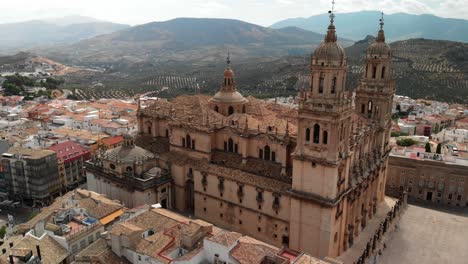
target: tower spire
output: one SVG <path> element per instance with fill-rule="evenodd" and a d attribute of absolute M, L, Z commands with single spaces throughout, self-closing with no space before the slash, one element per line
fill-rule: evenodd
<path fill-rule="evenodd" d="M 325 42 L 335 42 L 337 41 L 336 30 L 334 23 L 335 19 L 335 0 L 332 0 L 332 8 L 329 12 L 330 21 L 330 25 L 329 25 L 327 34 L 325 38 Z"/>
<path fill-rule="evenodd" d="M 385 24 L 384 21 L 384 12 L 381 12 L 380 27 L 376 41 L 379 42 L 385 42 L 384 25 Z"/>
<path fill-rule="evenodd" d="M 226 60 L 227 60 L 227 67 L 230 67 L 231 60 L 230 57 L 230 52 L 228 48 L 228 52 Z"/>

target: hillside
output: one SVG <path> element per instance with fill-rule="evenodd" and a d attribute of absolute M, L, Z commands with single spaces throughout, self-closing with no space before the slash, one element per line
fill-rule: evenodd
<path fill-rule="evenodd" d="M 46 21 L 36 20 L 17 23 L 0 24 L 0 32 L 2 32 L 2 40 L 0 43 L 0 53 L 12 53 L 38 47 L 50 46 L 60 44 L 70 44 L 81 40 L 90 38 L 98 35 L 111 33 L 129 27 L 125 25 L 102 21 L 87 22 L 91 20 L 72 18 L 74 19 L 65 19 Z M 74 21 L 81 23 L 70 23 Z"/>
<path fill-rule="evenodd" d="M 385 15 L 386 33 L 388 41 L 394 41 L 418 38 L 422 38 L 453 41 L 464 42 L 468 42 L 468 20 L 443 18 L 432 15 L 416 15 L 401 13 Z M 380 12 L 376 11 L 362 11 L 358 12 L 338 14 L 336 18 L 336 24 L 339 36 L 354 40 L 359 40 L 364 38 L 370 33 L 377 32 L 380 16 Z M 328 14 L 322 14 L 305 18 L 296 18 L 280 21 L 272 25 L 271 28 L 280 28 L 293 26 L 316 32 L 322 32 L 324 28 L 328 25 Z M 375 23 L 369 23 L 369 21 L 375 21 Z"/>
<path fill-rule="evenodd" d="M 424 98 L 449 102 L 468 103 L 468 62 L 464 59 L 468 57 L 468 44 L 453 42 L 418 39 L 395 42 L 391 44 L 394 54 L 394 68 L 398 94 L 410 96 L 414 98 Z M 158 90 L 164 87 L 170 87 L 160 96 L 171 97 L 182 94 L 199 93 L 197 92 L 213 94 L 219 87 L 225 62 L 222 58 L 210 62 L 197 62 L 169 61 L 157 63 L 140 62 L 121 70 L 108 70 L 103 74 L 71 75 L 67 76 L 67 83 L 73 87 L 79 87 L 84 98 L 92 98 L 105 97 L 124 94 L 132 94 Z M 244 94 L 265 97 L 296 95 L 298 90 L 309 85 L 308 79 L 310 60 L 310 55 L 301 56 L 289 56 L 278 58 L 270 57 L 239 59 L 233 56 L 233 64 L 239 88 Z M 348 89 L 356 89 L 364 67 L 363 55 L 366 49 L 373 40 L 372 35 L 346 49 L 349 61 Z M 90 86 L 84 88 L 82 84 L 87 82 Z"/>
<path fill-rule="evenodd" d="M 390 44 L 393 51 L 395 77 L 397 84 L 397 93 L 415 98 L 424 98 L 449 102 L 468 103 L 468 60 L 468 43 L 463 43 L 437 40 L 417 39 L 408 40 L 395 42 Z M 373 37 L 369 37 L 364 40 L 357 42 L 353 46 L 346 49 L 347 55 L 349 56 L 350 72 L 349 76 L 351 83 L 356 84 L 362 74 L 363 68 L 363 56 L 369 42 L 373 40 Z"/>
<path fill-rule="evenodd" d="M 44 54 L 59 60 L 64 60 L 69 63 L 78 63 L 91 65 L 108 64 L 128 64 L 145 62 L 156 63 L 170 60 L 189 62 L 212 62 L 225 57 L 228 49 L 236 58 L 266 57 L 277 57 L 309 53 L 318 44 L 323 40 L 323 35 L 297 28 L 291 27 L 278 30 L 264 27 L 236 20 L 222 19 L 210 19 L 181 18 L 162 22 L 155 22 L 133 27 L 109 34 L 81 41 L 75 44 L 61 47 L 53 50 L 40 50 Z M 342 42 L 346 45 L 351 45 L 351 41 L 343 39 Z"/>

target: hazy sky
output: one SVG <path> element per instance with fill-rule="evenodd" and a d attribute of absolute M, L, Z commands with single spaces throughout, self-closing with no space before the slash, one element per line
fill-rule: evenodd
<path fill-rule="evenodd" d="M 326 12 L 330 9 L 331 0 L 189 0 L 60 0 L 0 0 L 1 11 L 0 23 L 13 22 L 54 17 L 61 17 L 69 15 L 78 15 L 89 16 L 108 21 L 135 25 L 155 21 L 161 21 L 179 17 L 201 17 L 234 18 L 266 26 L 283 19 L 294 17 L 305 17 Z M 417 14 L 428 13 L 444 17 L 463 18 L 468 20 L 468 0 L 336 0 L 336 8 L 338 12 L 345 12 L 365 10 L 382 10 L 387 13 L 404 12 Z"/>

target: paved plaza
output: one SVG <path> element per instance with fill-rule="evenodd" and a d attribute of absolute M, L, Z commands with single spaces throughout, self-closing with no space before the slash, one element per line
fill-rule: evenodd
<path fill-rule="evenodd" d="M 408 209 L 403 214 L 398 228 L 387 243 L 387 248 L 383 253 L 378 262 L 382 264 L 406 263 L 410 264 L 414 263 L 435 264 L 445 263 L 456 264 L 466 264 L 468 260 L 468 217 L 457 214 L 442 212 L 427 208 L 412 205 L 408 205 Z"/>

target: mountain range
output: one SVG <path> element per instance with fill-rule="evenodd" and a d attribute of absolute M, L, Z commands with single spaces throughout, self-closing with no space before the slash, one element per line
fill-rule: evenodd
<path fill-rule="evenodd" d="M 468 42 L 468 21 L 461 19 L 442 18 L 432 15 L 415 15 L 403 13 L 397 13 L 384 16 L 386 36 L 388 41 L 394 41 L 418 38 L 464 42 Z M 379 20 L 382 14 L 377 11 L 362 11 L 349 13 L 337 14 L 335 19 L 338 35 L 342 37 L 357 41 L 363 39 L 369 34 L 376 34 L 379 28 Z M 295 18 L 283 20 L 272 25 L 271 28 L 281 28 L 293 26 L 316 32 L 321 32 L 328 26 L 329 22 L 328 14 L 322 14 L 304 18 Z"/>
<path fill-rule="evenodd" d="M 74 43 L 80 40 L 87 39 L 99 35 L 110 33 L 130 27 L 126 25 L 97 20 L 92 18 L 79 16 L 73 16 L 54 19 L 36 20 L 14 23 L 0 24 L 0 32 L 2 32 L 2 40 L 0 44 L 0 52 L 5 53 L 12 53 L 38 47 L 48 47 L 61 44 L 69 44 Z"/>
<path fill-rule="evenodd" d="M 43 55 L 71 63 L 78 63 L 91 65 L 117 63 L 128 63 L 146 61 L 155 63 L 163 61 L 175 60 L 189 62 L 205 62 L 224 58 L 229 50 L 238 60 L 242 59 L 262 56 L 271 57 L 276 57 L 309 53 L 315 47 L 324 39 L 324 35 L 294 27 L 289 27 L 278 29 L 267 28 L 237 20 L 225 19 L 193 18 L 179 18 L 162 22 L 154 22 L 125 29 L 112 33 L 80 41 L 74 44 L 40 51 Z M 344 39 L 339 39 L 344 46 L 351 46 L 354 42 Z"/>

